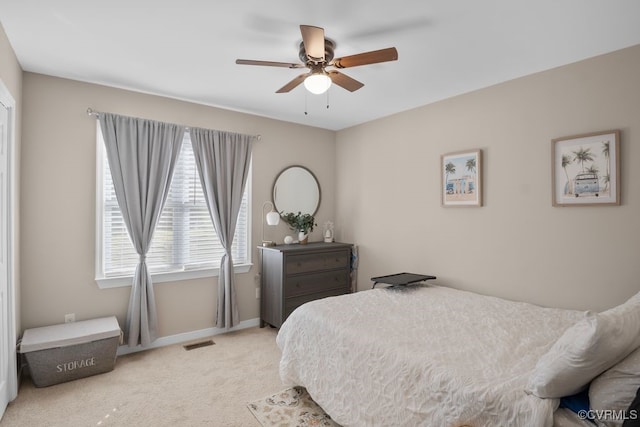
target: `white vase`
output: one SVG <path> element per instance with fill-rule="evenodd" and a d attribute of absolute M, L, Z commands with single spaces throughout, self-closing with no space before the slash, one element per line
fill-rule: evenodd
<path fill-rule="evenodd" d="M 301 230 L 298 234 L 298 239 L 300 244 L 307 244 L 308 240 L 308 234 L 307 234 L 302 231 Z"/>

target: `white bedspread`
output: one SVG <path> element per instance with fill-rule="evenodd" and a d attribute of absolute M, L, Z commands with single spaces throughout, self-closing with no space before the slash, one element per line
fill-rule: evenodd
<path fill-rule="evenodd" d="M 276 339 L 282 351 L 280 374 L 284 384 L 305 386 L 312 397 L 335 421 L 344 426 L 458 426 L 466 424 L 473 426 L 551 426 L 559 400 L 541 399 L 524 393 L 524 388 L 537 360 L 569 326 L 583 316 L 583 312 L 539 307 L 437 286 L 418 286 L 401 289 L 377 289 L 314 301 L 299 307 L 282 326 Z"/>

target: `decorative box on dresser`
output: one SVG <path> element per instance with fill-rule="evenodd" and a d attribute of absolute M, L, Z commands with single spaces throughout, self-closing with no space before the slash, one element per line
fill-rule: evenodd
<path fill-rule="evenodd" d="M 259 247 L 261 254 L 261 279 L 260 328 L 267 324 L 279 328 L 293 310 L 304 303 L 317 299 L 349 293 L 350 289 L 350 266 L 352 245 L 344 243 L 331 243 L 317 242 L 304 245 L 297 244 L 266 247 Z"/>

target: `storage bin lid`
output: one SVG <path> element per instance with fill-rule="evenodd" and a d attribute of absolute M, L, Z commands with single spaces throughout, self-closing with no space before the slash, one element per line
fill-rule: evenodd
<path fill-rule="evenodd" d="M 75 345 L 118 336 L 121 334 L 120 328 L 117 320 L 115 316 L 106 317 L 63 324 L 30 329 L 25 330 L 23 336 L 20 347 L 20 352 L 24 353 L 46 349 Z"/>

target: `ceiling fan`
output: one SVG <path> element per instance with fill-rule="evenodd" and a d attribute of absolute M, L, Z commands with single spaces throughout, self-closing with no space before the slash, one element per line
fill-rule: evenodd
<path fill-rule="evenodd" d="M 291 63 L 255 60 L 237 59 L 235 64 L 248 65 L 255 65 L 290 68 L 308 68 L 309 72 L 301 74 L 280 88 L 276 93 L 287 93 L 304 82 L 305 88 L 316 95 L 326 92 L 332 83 L 352 92 L 362 88 L 364 84 L 336 70 L 326 70 L 327 66 L 339 69 L 397 60 L 399 55 L 394 47 L 337 58 L 334 58 L 335 43 L 331 40 L 325 38 L 324 29 L 316 26 L 300 25 L 302 40 L 299 51 L 299 57 L 302 63 Z"/>

